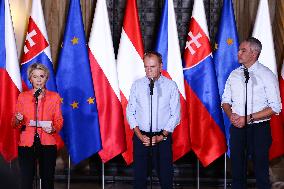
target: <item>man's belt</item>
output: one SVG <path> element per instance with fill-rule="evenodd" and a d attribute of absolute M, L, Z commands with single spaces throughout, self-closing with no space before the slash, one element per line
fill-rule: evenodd
<path fill-rule="evenodd" d="M 140 130 L 141 134 L 144 135 L 148 136 L 149 138 L 151 135 L 151 133 L 149 132 L 147 132 Z M 155 136 L 162 135 L 162 130 L 158 132 L 152 132 L 152 136 Z"/>

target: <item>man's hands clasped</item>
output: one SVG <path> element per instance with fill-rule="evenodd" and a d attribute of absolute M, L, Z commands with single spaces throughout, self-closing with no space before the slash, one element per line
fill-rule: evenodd
<path fill-rule="evenodd" d="M 140 138 L 138 135 L 138 138 L 142 141 L 143 145 L 148 146 L 150 146 L 151 145 L 150 142 L 150 137 L 141 134 Z M 163 141 L 163 136 L 161 135 L 156 135 L 152 137 L 152 147 L 153 146 L 162 141 Z"/>

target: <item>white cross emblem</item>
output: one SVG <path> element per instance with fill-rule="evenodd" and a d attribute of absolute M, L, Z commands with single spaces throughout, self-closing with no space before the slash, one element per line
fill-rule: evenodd
<path fill-rule="evenodd" d="M 199 33 L 195 36 L 194 37 L 191 31 L 188 33 L 188 35 L 191 39 L 191 40 L 186 42 L 186 46 L 185 49 L 188 49 L 192 55 L 196 52 L 192 47 L 191 44 L 194 43 L 197 48 L 200 48 L 201 45 L 198 41 L 198 39 L 202 37 L 203 36 Z"/>
<path fill-rule="evenodd" d="M 32 47 L 36 44 L 35 43 L 32 39 L 33 36 L 37 35 L 36 31 L 34 30 L 33 30 L 29 33 L 27 33 L 26 39 L 29 43 L 31 48 Z M 29 52 L 29 50 L 26 46 L 25 44 L 24 48 L 24 52 L 25 54 Z"/>

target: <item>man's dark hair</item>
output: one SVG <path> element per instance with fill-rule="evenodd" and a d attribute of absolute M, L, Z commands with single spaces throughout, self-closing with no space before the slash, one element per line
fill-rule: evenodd
<path fill-rule="evenodd" d="M 257 58 L 258 58 L 260 54 L 262 49 L 262 45 L 260 41 L 256 38 L 252 37 L 250 37 L 245 40 L 245 41 L 249 43 L 250 45 L 250 47 L 252 51 L 256 51 L 258 54 Z"/>
<path fill-rule="evenodd" d="M 144 54 L 143 60 L 145 60 L 146 57 L 149 57 L 156 56 L 161 64 L 162 64 L 162 55 L 159 53 L 155 51 L 149 51 L 145 53 Z"/>

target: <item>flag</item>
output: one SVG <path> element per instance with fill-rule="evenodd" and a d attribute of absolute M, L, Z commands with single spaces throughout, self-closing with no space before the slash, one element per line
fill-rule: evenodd
<path fill-rule="evenodd" d="M 270 18 L 269 9 L 267 0 L 260 0 L 257 13 L 252 36 L 258 39 L 262 44 L 262 50 L 258 60 L 262 64 L 269 68 L 276 76 L 278 76 L 277 71 L 277 67 L 274 48 L 273 37 Z M 278 157 L 284 154 L 284 126 L 283 117 L 280 115 L 283 114 L 283 109 L 282 112 L 279 116 L 276 115 L 272 116 L 271 123 L 272 144 L 270 148 L 269 157 L 271 159 Z M 283 103 L 284 96 L 283 89 L 283 76 L 281 72 L 281 77 L 279 78 L 281 94 L 282 102 Z"/>
<path fill-rule="evenodd" d="M 56 82 L 58 91 L 62 99 L 62 108 L 64 120 L 64 123 L 62 131 L 64 141 L 68 149 L 71 159 L 74 163 L 78 163 L 96 153 L 101 149 L 101 142 L 97 108 L 91 73 L 83 22 L 80 4 L 80 0 L 70 0 L 69 8 L 62 47 L 59 57 L 58 63 L 58 67 L 56 75 Z"/>
<path fill-rule="evenodd" d="M 136 0 L 127 0 L 126 5 L 124 19 L 117 58 L 117 68 L 121 100 L 123 110 L 124 118 L 124 122 L 126 137 L 126 141 L 127 147 L 126 151 L 122 154 L 127 164 L 132 163 L 133 159 L 133 146 L 132 141 L 133 131 L 131 130 L 126 118 L 126 108 L 128 101 L 130 93 L 130 89 L 134 81 L 141 77 L 145 76 L 143 58 L 144 49 L 143 45 L 137 8 Z"/>
<path fill-rule="evenodd" d="M 176 23 L 174 7 L 172 0 L 167 0 L 164 2 L 164 6 L 160 23 L 160 26 L 155 50 L 161 54 L 163 59 L 163 66 L 162 71 L 164 75 L 170 78 L 176 82 L 180 93 L 181 111 L 181 120 L 179 125 L 175 129 L 173 133 L 173 142 L 172 146 L 173 150 L 173 159 L 174 161 L 180 158 L 184 155 L 190 150 L 189 127 L 188 117 L 186 105 L 186 101 L 184 85 L 183 69 L 182 64 L 180 49 L 178 38 Z"/>
<path fill-rule="evenodd" d="M 91 32 L 89 40 L 89 56 L 91 67 L 93 82 L 97 103 L 102 143 L 102 149 L 99 154 L 103 162 L 106 162 L 121 153 L 125 151 L 126 147 L 122 108 L 117 75 L 117 71 L 113 46 L 106 3 L 106 0 L 97 0 L 96 8 Z"/>
<path fill-rule="evenodd" d="M 207 26 L 203 1 L 197 0 L 194 3 L 193 11 L 189 27 L 189 30 L 186 45 L 184 52 L 184 69 L 185 87 L 190 124 L 190 135 L 192 148 L 195 153 L 203 165 L 204 166 L 208 165 L 220 156 L 226 152 L 226 142 L 223 130 L 224 130 L 223 125 L 222 114 L 220 106 L 220 100 L 217 83 L 216 75 L 212 58 L 212 53 L 211 51 Z"/>
<path fill-rule="evenodd" d="M 258 59 L 260 63 L 261 63 L 267 67 L 277 76 L 278 76 L 274 47 L 272 29 L 270 18 L 269 9 L 267 0 L 260 0 L 259 3 L 258 9 L 255 22 L 252 36 L 258 39 L 262 44 L 262 50 L 260 55 Z M 269 62 L 268 60 L 269 57 Z"/>
<path fill-rule="evenodd" d="M 220 99 L 224 91 L 226 81 L 230 74 L 233 70 L 240 66 L 238 62 L 238 45 L 239 47 L 238 39 L 238 35 L 235 21 L 234 10 L 232 0 L 223 0 L 223 6 L 222 11 L 220 19 L 219 30 L 217 34 L 216 42 L 215 47 L 215 51 L 213 57 L 218 84 Z M 224 111 L 222 110 L 225 129 L 225 134 L 228 146 L 229 146 L 230 130 L 231 123 L 228 117 Z M 229 147 L 227 153 L 229 156 Z"/>
<path fill-rule="evenodd" d="M 18 59 L 13 27 L 12 22 L 9 4 L 8 0 L 0 0 L 0 84 L 0 131 L 0 152 L 6 161 L 10 161 L 17 157 L 18 136 L 19 136 L 18 130 L 12 127 L 12 119 L 14 116 L 14 112 L 18 96 L 22 89 L 19 64 Z"/>
<path fill-rule="evenodd" d="M 21 74 L 23 82 L 23 90 L 27 90 L 32 88 L 32 84 L 29 82 L 28 77 L 27 71 L 29 66 L 34 63 L 41 63 L 45 65 L 49 69 L 50 75 L 48 80 L 46 84 L 47 89 L 54 91 L 56 91 L 55 77 L 53 67 L 48 39 L 42 8 L 41 1 L 39 0 L 34 0 L 32 3 L 31 16 L 30 14 L 29 21 L 27 30 L 26 39 L 24 45 L 24 52 L 21 61 Z"/>

